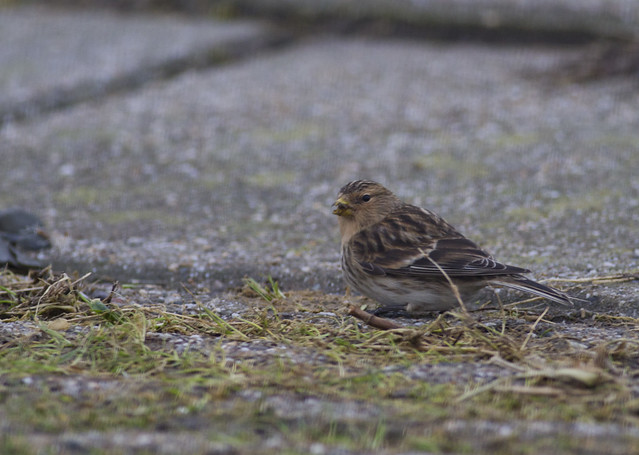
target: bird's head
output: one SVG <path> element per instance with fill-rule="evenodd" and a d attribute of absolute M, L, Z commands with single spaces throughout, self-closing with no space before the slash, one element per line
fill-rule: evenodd
<path fill-rule="evenodd" d="M 349 183 L 340 189 L 337 200 L 333 203 L 333 214 L 340 216 L 339 217 L 340 228 L 343 238 L 345 234 L 349 237 L 360 230 L 378 222 L 382 220 L 389 214 L 392 209 L 401 204 L 401 201 L 390 191 L 380 184 L 376 182 L 368 180 L 357 180 Z"/>

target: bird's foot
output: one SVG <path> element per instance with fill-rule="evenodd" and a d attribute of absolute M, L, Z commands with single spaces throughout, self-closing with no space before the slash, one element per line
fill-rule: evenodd
<path fill-rule="evenodd" d="M 398 306 L 383 306 L 378 308 L 372 312 L 375 316 L 387 318 L 411 318 L 410 314 L 406 310 L 406 305 Z"/>

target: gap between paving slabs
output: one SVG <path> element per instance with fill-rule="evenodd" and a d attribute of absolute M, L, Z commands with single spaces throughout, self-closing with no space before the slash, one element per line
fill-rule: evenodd
<path fill-rule="evenodd" d="M 199 70 L 232 63 L 270 50 L 279 49 L 295 42 L 293 34 L 280 27 L 269 25 L 267 32 L 258 37 L 250 37 L 225 41 L 225 42 L 204 47 L 200 46 L 185 54 L 166 58 L 106 79 L 100 79 L 81 81 L 68 87 L 60 86 L 37 92 L 34 96 L 22 101 L 8 101 L 0 106 L 0 125 L 10 121 L 18 121 L 70 107 L 90 100 L 94 101 L 120 93 L 136 90 L 154 81 L 170 79 L 186 71 Z"/>
<path fill-rule="evenodd" d="M 426 320 L 400 320 L 402 326 L 380 331 L 346 315 L 347 298 L 310 291 L 284 292 L 273 281 L 263 284 L 247 278 L 245 286 L 234 293 L 208 301 L 202 296 L 192 294 L 191 303 L 158 303 L 165 292 L 151 286 L 114 286 L 111 292 L 97 291 L 89 276 L 71 277 L 47 269 L 24 276 L 6 270 L 0 273 L 0 369 L 6 372 L 4 388 L 12 381 L 41 376 L 108 377 L 118 380 L 176 381 L 191 389 L 181 392 L 191 400 L 230 395 L 255 388 L 267 394 L 300 394 L 336 399 L 372 400 L 376 403 L 418 398 L 430 381 L 450 385 L 443 406 L 457 406 L 453 412 L 462 415 L 486 400 L 497 410 L 485 418 L 511 418 L 498 409 L 505 402 L 521 402 L 514 414 L 516 419 L 529 401 L 537 409 L 542 396 L 571 409 L 563 418 L 625 423 L 636 423 L 639 406 L 639 369 L 637 319 L 599 314 L 561 315 L 555 320 L 547 315 L 547 308 L 525 309 L 513 304 L 469 313 L 448 312 Z M 631 275 L 595 278 L 600 284 L 639 279 Z M 469 366 L 461 382 L 456 373 L 446 373 L 448 366 L 456 364 Z M 425 378 L 418 372 L 424 367 L 441 368 L 441 374 Z M 563 419 L 550 408 L 536 418 Z M 477 375 L 488 366 L 498 374 Z"/>
<path fill-rule="evenodd" d="M 422 33 L 437 37 L 502 37 L 565 42 L 600 38 L 629 39 L 636 37 L 637 8 L 632 2 L 623 0 L 582 2 L 577 0 L 542 0 L 513 2 L 509 0 L 434 0 L 420 2 L 412 0 L 369 0 L 365 2 L 346 2 L 338 0 L 224 0 L 213 5 L 207 0 L 148 0 L 140 2 L 116 2 L 101 0 L 83 0 L 84 5 L 115 8 L 123 11 L 170 10 L 194 14 L 216 13 L 223 16 L 252 16 L 290 23 L 304 24 L 331 23 L 343 29 L 365 23 L 381 23 L 395 29 L 407 26 L 429 30 Z M 54 3 L 68 5 L 70 0 L 49 0 Z"/>

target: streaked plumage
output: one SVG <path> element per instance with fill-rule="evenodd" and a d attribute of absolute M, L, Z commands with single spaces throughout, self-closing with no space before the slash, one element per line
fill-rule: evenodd
<path fill-rule="evenodd" d="M 459 304 L 448 279 L 452 280 L 464 302 L 471 300 L 481 289 L 490 284 L 501 285 L 532 293 L 562 304 L 570 304 L 570 299 L 566 294 L 522 276 L 530 270 L 500 263 L 436 214 L 428 210 L 405 203 L 380 184 L 369 180 L 356 180 L 341 188 L 332 213 L 338 215 L 341 235 L 342 268 L 347 284 L 388 309 L 404 309 L 410 314 L 416 315 L 453 308 Z"/>

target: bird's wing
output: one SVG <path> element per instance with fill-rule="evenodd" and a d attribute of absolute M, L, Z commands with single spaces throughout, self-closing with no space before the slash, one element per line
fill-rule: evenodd
<path fill-rule="evenodd" d="M 382 275 L 442 276 L 442 271 L 451 277 L 492 276 L 528 273 L 526 269 L 500 263 L 470 240 L 466 238 L 438 216 L 421 208 L 409 206 L 410 210 L 405 207 L 400 214 L 392 214 L 381 222 L 362 230 L 351 239 L 351 246 L 354 257 L 368 273 Z"/>

